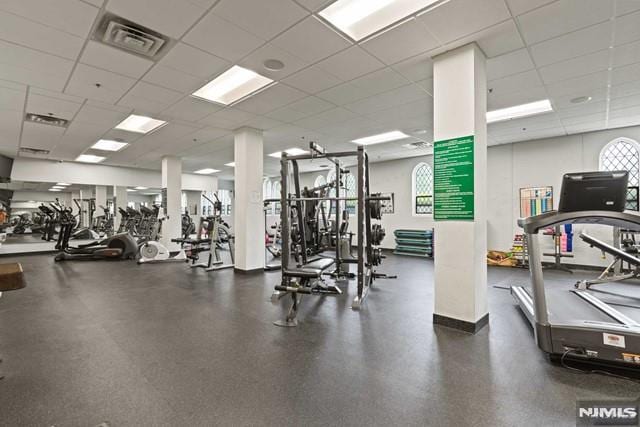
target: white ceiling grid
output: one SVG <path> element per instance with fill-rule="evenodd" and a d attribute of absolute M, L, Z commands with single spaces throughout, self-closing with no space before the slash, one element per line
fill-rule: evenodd
<path fill-rule="evenodd" d="M 332 0 L 58 0 L 54 3 L 35 0 L 3 0 L 0 4 L 0 153 L 16 157 L 19 147 L 50 149 L 49 159 L 72 160 L 100 138 L 120 138 L 131 144 L 122 151 L 108 156 L 106 163 L 157 169 L 163 154 L 182 156 L 186 171 L 209 167 L 223 169 L 221 176 L 229 176 L 233 170 L 222 165 L 233 160 L 232 130 L 245 125 L 265 130 L 265 154 L 303 144 L 314 138 L 329 148 L 349 147 L 347 140 L 397 128 L 419 139 L 432 138 L 432 56 L 475 40 L 488 57 L 489 109 L 495 109 L 550 97 L 554 113 L 489 126 L 490 144 L 494 144 L 640 124 L 640 2 L 633 0 L 452 0 L 357 44 L 318 19 L 317 12 Z M 91 29 L 105 10 L 170 36 L 176 43 L 158 63 L 119 51 L 91 40 Z M 188 95 L 235 63 L 275 79 L 279 83 L 229 108 L 202 101 Z M 146 137 L 112 129 L 129 113 L 144 114 L 169 121 L 168 125 Z M 372 158 L 379 160 L 413 156 L 421 152 L 400 147 L 407 141 L 370 147 Z M 25 111 L 59 116 L 72 121 L 67 130 L 21 122 Z M 286 64 L 282 71 L 269 71 L 261 64 L 272 57 Z M 265 173 L 277 172 L 277 160 L 265 157 Z M 592 96 L 590 103 L 575 105 L 570 100 L 583 96 Z"/>

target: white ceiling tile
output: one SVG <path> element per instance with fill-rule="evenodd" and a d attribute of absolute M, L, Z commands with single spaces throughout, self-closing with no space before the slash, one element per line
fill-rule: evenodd
<path fill-rule="evenodd" d="M 314 96 L 309 96 L 270 113 L 266 116 L 280 121 L 289 123 L 325 111 L 336 107 L 332 104 Z"/>
<path fill-rule="evenodd" d="M 3 152 L 3 154 L 15 155 L 18 149 L 21 125 L 23 116 L 21 111 L 4 110 L 0 109 L 0 148 Z"/>
<path fill-rule="evenodd" d="M 551 99 L 554 109 L 563 110 L 587 106 L 606 101 L 608 90 L 606 87 L 600 87 L 598 88 L 590 88 L 587 94 L 583 91 L 575 92 L 562 95 L 551 95 Z M 593 99 L 586 104 L 576 104 L 571 101 L 578 98 L 583 96 L 589 96 Z"/>
<path fill-rule="evenodd" d="M 222 0 L 214 9 L 215 14 L 256 35 L 266 40 L 272 38 L 306 16 L 309 12 L 290 0 L 272 0 L 266 1 L 240 0 Z"/>
<path fill-rule="evenodd" d="M 228 61 L 181 42 L 179 42 L 160 60 L 160 64 L 191 75 L 199 78 L 206 79 L 219 74 L 231 66 Z"/>
<path fill-rule="evenodd" d="M 152 61 L 130 54 L 118 49 L 90 40 L 87 44 L 81 56 L 80 61 L 82 63 L 134 78 L 139 78 L 153 65 Z"/>
<path fill-rule="evenodd" d="M 334 104 L 341 105 L 357 101 L 371 95 L 368 90 L 357 86 L 351 83 L 345 83 L 320 92 L 315 95 Z"/>
<path fill-rule="evenodd" d="M 224 129 L 235 129 L 245 122 L 256 117 L 256 115 L 230 107 L 226 108 L 209 115 L 198 121 L 200 123 Z"/>
<path fill-rule="evenodd" d="M 149 113 L 158 113 L 167 108 L 181 98 L 182 94 L 178 92 L 141 81 L 136 84 L 117 104 L 133 108 L 137 111 Z"/>
<path fill-rule="evenodd" d="M 44 115 L 51 115 L 68 120 L 72 119 L 81 107 L 81 103 L 71 102 L 66 100 L 30 93 L 27 100 L 27 105 L 26 112 Z"/>
<path fill-rule="evenodd" d="M 640 22 L 640 12 L 638 12 L 619 17 L 615 20 L 615 45 L 619 45 L 639 40 L 640 38 L 640 25 L 637 24 Z"/>
<path fill-rule="evenodd" d="M 503 94 L 516 92 L 520 91 L 524 88 L 528 88 L 542 86 L 542 82 L 535 70 L 531 70 L 490 81 L 488 85 L 489 90 L 496 96 L 500 96 Z"/>
<path fill-rule="evenodd" d="M 130 78 L 82 64 L 77 64 L 65 91 L 65 93 L 78 96 L 95 99 L 109 103 L 114 103 L 119 99 L 134 85 L 136 81 Z M 95 86 L 99 83 L 100 87 Z"/>
<path fill-rule="evenodd" d="M 606 121 L 601 120 L 596 122 L 590 121 L 590 122 L 573 125 L 564 125 L 565 131 L 566 129 L 567 134 L 573 134 L 589 132 L 604 129 L 606 126 Z"/>
<path fill-rule="evenodd" d="M 521 49 L 516 51 L 503 55 L 492 58 L 487 60 L 487 79 L 492 80 L 510 75 L 519 73 L 533 69 L 535 67 L 527 49 Z"/>
<path fill-rule="evenodd" d="M 603 99 L 599 101 L 592 101 L 582 105 L 578 105 L 569 103 L 565 108 L 560 108 L 554 102 L 554 108 L 558 116 L 561 120 L 569 118 L 583 117 L 588 115 L 605 113 L 607 108 L 607 104 L 603 97 Z"/>
<path fill-rule="evenodd" d="M 397 88 L 405 85 L 410 82 L 403 76 L 391 68 L 388 67 L 374 72 L 358 78 L 351 81 L 352 84 L 365 90 L 369 95 L 373 95 Z"/>
<path fill-rule="evenodd" d="M 313 94 L 324 90 L 342 83 L 341 80 L 328 72 L 314 65 L 284 79 L 283 83 L 308 93 Z"/>
<path fill-rule="evenodd" d="M 206 83 L 206 80 L 164 66 L 157 63 L 143 78 L 144 81 L 148 82 L 184 93 L 192 93 Z"/>
<path fill-rule="evenodd" d="M 96 125 L 110 127 L 114 127 L 121 121 L 128 116 L 128 113 L 111 109 L 99 107 L 87 104 L 84 104 L 76 116 L 72 124 L 85 123 L 91 125 Z"/>
<path fill-rule="evenodd" d="M 640 74 L 640 63 L 635 63 L 637 64 L 633 64 L 621 67 L 614 68 L 612 72 L 612 85 L 618 85 L 634 81 L 637 81 Z"/>
<path fill-rule="evenodd" d="M 520 15 L 524 13 L 552 2 L 557 0 L 506 0 L 509 7 L 511 11 L 514 16 Z"/>
<path fill-rule="evenodd" d="M 560 0 L 534 10 L 518 17 L 523 36 L 528 44 L 532 44 L 556 37 L 566 33 L 598 23 L 603 22 L 610 18 L 612 11 L 612 2 L 599 0 Z"/>
<path fill-rule="evenodd" d="M 298 3 L 309 10 L 314 12 L 320 10 L 333 1 L 334 0 L 294 0 Z"/>
<path fill-rule="evenodd" d="M 353 46 L 322 61 L 316 65 L 333 75 L 345 81 L 351 80 L 358 77 L 380 69 L 384 67 L 384 63 L 374 57 L 358 46 Z"/>
<path fill-rule="evenodd" d="M 489 111 L 497 109 L 510 107 L 546 99 L 548 98 L 548 96 L 544 86 L 535 86 L 531 87 L 524 87 L 516 91 L 505 91 L 488 93 L 488 103 L 487 107 Z"/>
<path fill-rule="evenodd" d="M 595 73 L 547 85 L 546 86 L 548 93 L 554 97 L 561 96 L 565 96 L 574 95 L 574 97 L 583 95 L 588 96 L 594 88 L 606 88 L 607 84 L 608 74 L 607 70 L 601 72 Z"/>
<path fill-rule="evenodd" d="M 633 95 L 612 99 L 610 105 L 611 110 L 615 110 L 632 107 L 640 105 L 640 95 L 634 93 Z"/>
<path fill-rule="evenodd" d="M 540 67 L 602 50 L 608 48 L 610 44 L 611 34 L 613 26 L 611 21 L 607 21 L 590 27 L 563 35 L 534 45 L 530 47 L 531 54 L 537 66 Z"/>
<path fill-rule="evenodd" d="M 593 114 L 574 116 L 575 117 L 565 117 L 561 119 L 562 124 L 569 126 L 578 124 L 583 123 L 587 123 L 592 122 L 601 121 L 606 119 L 606 114 L 603 110 L 602 112 L 593 113 Z"/>
<path fill-rule="evenodd" d="M 488 58 L 492 58 L 524 47 L 524 43 L 513 19 L 500 23 L 472 35 L 479 46 Z"/>
<path fill-rule="evenodd" d="M 12 14 L 0 11 L 0 39 L 8 41 L 55 55 L 74 60 L 76 59 L 84 43 L 84 39 L 75 35 L 52 28 L 26 19 Z"/>
<path fill-rule="evenodd" d="M 262 75 L 277 81 L 282 79 L 296 72 L 309 65 L 306 61 L 296 57 L 270 43 L 267 43 L 256 50 L 240 61 L 239 65 L 252 70 Z M 269 59 L 275 59 L 280 61 L 285 65 L 282 70 L 275 71 L 267 69 L 264 65 L 264 62 Z"/>
<path fill-rule="evenodd" d="M 92 4 L 97 7 L 102 7 L 104 0 L 83 0 L 86 2 Z"/>
<path fill-rule="evenodd" d="M 305 128 L 314 129 L 320 129 L 329 125 L 334 125 L 357 117 L 356 114 L 343 108 L 338 107 L 297 121 L 296 120 L 295 125 Z"/>
<path fill-rule="evenodd" d="M 630 43 L 614 48 L 613 53 L 613 61 L 612 63 L 613 67 L 622 67 L 639 62 L 640 62 L 640 41 L 636 42 Z"/>
<path fill-rule="evenodd" d="M 210 12 L 192 29 L 183 37 L 183 41 L 217 56 L 234 62 L 243 57 L 263 44 L 266 41 L 258 37 L 225 20 Z"/>
<path fill-rule="evenodd" d="M 262 116 L 257 116 L 253 118 L 242 124 L 244 126 L 248 126 L 256 129 L 265 130 L 271 129 L 278 126 L 282 125 L 283 123 L 277 120 L 268 117 Z"/>
<path fill-rule="evenodd" d="M 452 0 L 435 8 L 417 18 L 422 21 L 426 27 L 441 43 L 449 43 L 455 40 L 487 28 L 510 18 L 511 16 L 503 0 Z"/>
<path fill-rule="evenodd" d="M 616 98 L 624 96 L 635 94 L 640 94 L 640 79 L 635 81 L 629 82 L 623 84 L 617 85 L 612 86 L 610 92 L 612 98 Z"/>
<path fill-rule="evenodd" d="M 65 59 L 54 56 L 41 53 L 31 49 L 0 41 L 0 79 L 32 85 L 58 91 L 62 90 L 73 66 L 73 62 Z"/>
<path fill-rule="evenodd" d="M 0 4 L 0 10 L 21 16 L 28 19 L 84 38 L 88 34 L 97 15 L 99 9 L 77 0 L 57 0 L 54 2 L 44 2 L 36 0 L 3 0 Z"/>
<path fill-rule="evenodd" d="M 605 70 L 609 67 L 609 50 L 605 50 L 560 62 L 554 64 L 539 68 L 540 74 L 543 80 L 548 84 L 589 74 Z"/>
<path fill-rule="evenodd" d="M 163 114 L 171 118 L 175 118 L 187 121 L 197 121 L 213 113 L 222 109 L 222 106 L 209 102 L 204 101 L 190 96 L 187 96 L 162 112 Z"/>
<path fill-rule="evenodd" d="M 412 19 L 387 31 L 367 41 L 361 45 L 364 49 L 385 63 L 390 65 L 430 50 L 436 47 L 440 44 L 417 19 Z"/>
<path fill-rule="evenodd" d="M 616 0 L 616 15 L 621 16 L 635 11 L 640 10 L 640 3 L 636 0 Z"/>
<path fill-rule="evenodd" d="M 344 105 L 345 108 L 358 114 L 367 114 L 416 101 L 425 98 L 429 96 L 422 88 L 414 84 L 410 84 L 405 86 L 352 103 Z"/>
<path fill-rule="evenodd" d="M 180 38 L 196 21 L 206 10 L 207 7 L 189 0 L 181 1 L 178 6 L 174 0 L 109 0 L 108 5 L 108 10 L 120 16 L 126 17 L 127 19 L 174 38 Z"/>
<path fill-rule="evenodd" d="M 20 143 L 21 147 L 45 149 L 49 150 L 55 146 L 65 131 L 65 128 L 40 124 L 28 122 L 23 123 L 22 137 Z"/>
<path fill-rule="evenodd" d="M 7 110 L 18 111 L 22 113 L 24 107 L 26 92 L 25 90 L 19 90 L 1 87 L 0 88 L 0 110 Z"/>
<path fill-rule="evenodd" d="M 281 83 L 272 86 L 255 95 L 250 97 L 245 100 L 240 102 L 236 105 L 238 109 L 256 114 L 263 115 L 274 110 L 307 96 L 304 92 Z"/>
<path fill-rule="evenodd" d="M 284 33 L 272 40 L 273 44 L 285 50 L 293 55 L 309 62 L 316 62 L 350 46 L 352 44 L 346 40 L 324 24 L 314 17 L 310 16 Z"/>
<path fill-rule="evenodd" d="M 8 89 L 11 89 L 21 91 L 26 91 L 27 87 L 27 85 L 20 83 L 0 79 L 0 87 Z"/>
<path fill-rule="evenodd" d="M 396 64 L 392 68 L 409 80 L 415 82 L 427 79 L 433 76 L 433 62 L 429 53 L 425 53 L 414 57 Z"/>

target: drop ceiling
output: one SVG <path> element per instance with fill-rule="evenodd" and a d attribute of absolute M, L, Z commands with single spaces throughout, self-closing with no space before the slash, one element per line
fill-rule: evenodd
<path fill-rule="evenodd" d="M 81 153 L 98 154 L 88 149 L 99 139 L 121 139 L 130 146 L 107 157 L 106 164 L 158 169 L 162 155 L 181 156 L 185 172 L 209 168 L 221 169 L 220 177 L 232 177 L 233 169 L 223 165 L 233 160 L 233 130 L 245 125 L 265 130 L 265 172 L 276 175 L 279 162 L 266 154 L 293 147 L 305 147 L 311 139 L 331 149 L 353 148 L 349 140 L 396 129 L 412 135 L 412 139 L 373 146 L 369 151 L 375 161 L 420 155 L 424 151 L 402 148 L 407 142 L 432 139 L 432 56 L 475 40 L 488 58 L 489 110 L 550 98 L 554 113 L 489 125 L 489 144 L 500 144 L 640 124 L 640 1 L 628 0 L 451 0 L 374 37 L 355 43 L 318 18 L 318 11 L 332 1 L 314 0 L 183 0 L 178 6 L 176 0 L 58 0 L 54 3 L 35 0 L 3 0 L 0 4 L 0 153 L 16 157 L 21 146 L 49 150 L 48 159 L 73 160 Z M 157 63 L 92 41 L 92 28 L 104 12 L 110 12 L 170 37 L 173 45 Z M 277 81 L 275 85 L 229 108 L 190 97 L 191 93 L 233 65 L 246 67 Z M 148 135 L 136 135 L 112 129 L 132 112 L 169 121 L 168 125 Z M 22 122 L 26 112 L 55 115 L 71 121 L 67 129 Z M 262 64 L 266 59 L 278 59 L 286 65 L 279 71 L 267 70 Z M 570 101 L 583 96 L 592 97 L 588 103 L 575 104 Z"/>

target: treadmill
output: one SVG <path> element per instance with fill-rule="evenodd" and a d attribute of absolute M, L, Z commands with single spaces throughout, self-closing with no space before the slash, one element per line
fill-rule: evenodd
<path fill-rule="evenodd" d="M 640 309 L 632 310 L 624 309 L 624 313 L 601 300 L 588 290 L 546 289 L 543 277 L 542 260 L 539 233 L 546 228 L 564 224 L 595 224 L 634 229 L 640 229 L 640 215 L 624 211 L 627 189 L 628 171 L 614 172 L 591 172 L 564 175 L 558 211 L 552 211 L 531 217 L 519 219 L 518 224 L 527 235 L 531 281 L 531 290 L 521 286 L 511 286 L 511 293 L 533 327 L 537 346 L 554 360 L 564 363 L 568 359 L 580 366 L 594 366 L 611 371 L 622 372 L 636 376 L 640 375 Z"/>

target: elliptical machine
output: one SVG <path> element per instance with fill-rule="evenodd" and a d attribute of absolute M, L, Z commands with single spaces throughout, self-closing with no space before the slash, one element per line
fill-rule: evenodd
<path fill-rule="evenodd" d="M 54 258 L 55 262 L 71 260 L 117 260 L 130 259 L 134 258 L 137 253 L 138 249 L 135 239 L 127 233 L 117 234 L 111 237 L 76 247 L 69 247 L 69 240 L 76 225 L 76 219 L 73 214 L 71 209 L 64 207 L 57 201 L 50 206 L 58 213 L 60 220 L 60 230 L 55 248 L 61 250 Z"/>

